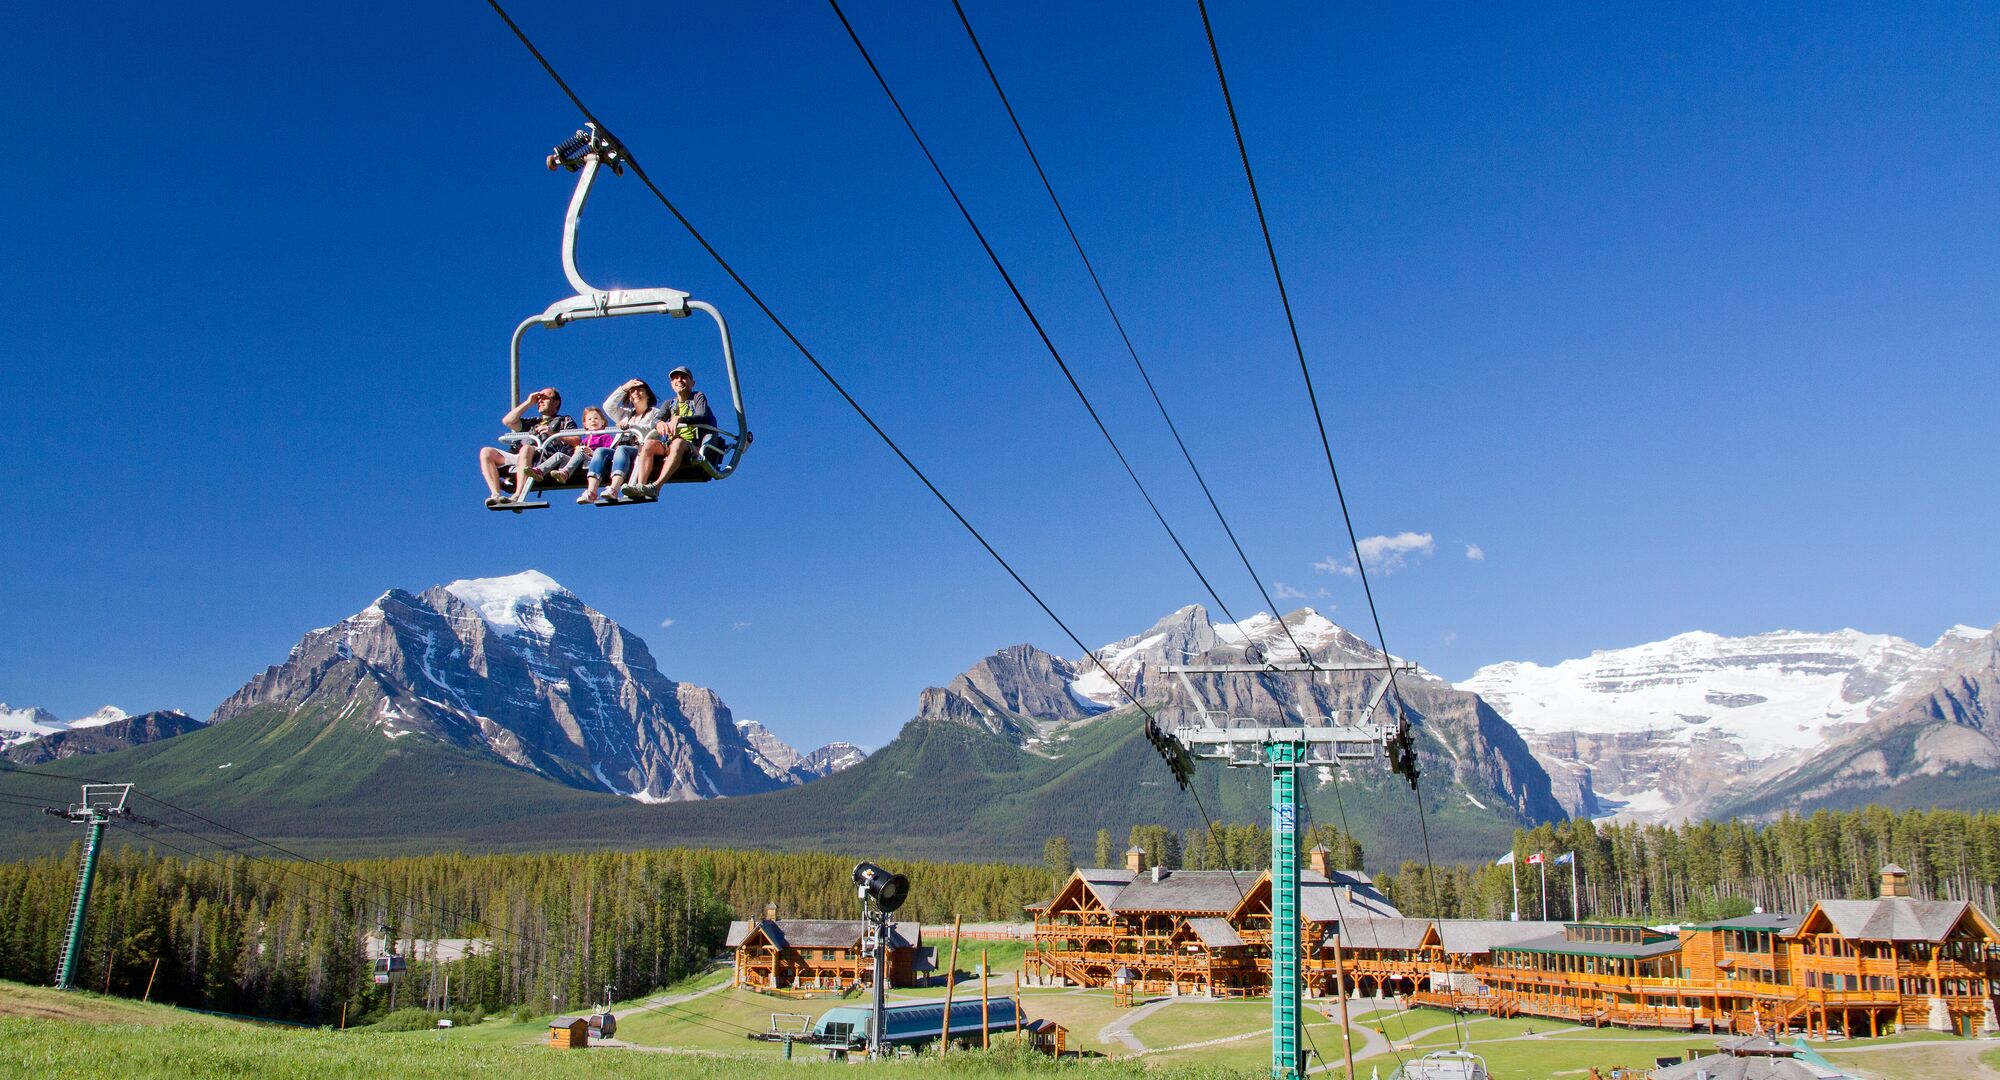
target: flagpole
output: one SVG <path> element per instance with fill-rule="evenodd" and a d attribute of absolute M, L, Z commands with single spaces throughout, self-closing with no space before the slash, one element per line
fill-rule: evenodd
<path fill-rule="evenodd" d="M 1574 852 L 1570 852 L 1570 864 L 1572 868 L 1572 918 L 1581 920 L 1580 904 L 1578 900 L 1577 877 L 1577 862 Z"/>
<path fill-rule="evenodd" d="M 1512 884 L 1512 907 L 1511 916 L 1513 920 L 1518 921 L 1519 915 L 1518 890 L 1518 870 L 1517 861 L 1510 858 L 1509 865 Z"/>
<path fill-rule="evenodd" d="M 1548 900 L 1546 892 L 1546 858 L 1538 862 L 1540 873 L 1540 886 L 1542 913 L 1542 921 L 1548 921 Z"/>

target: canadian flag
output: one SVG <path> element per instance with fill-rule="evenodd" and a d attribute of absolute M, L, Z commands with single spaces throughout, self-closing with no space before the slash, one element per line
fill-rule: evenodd
<path fill-rule="evenodd" d="M 1540 852 L 1536 852 L 1528 857 L 1526 861 L 1529 865 L 1539 865 L 1544 863 L 1545 859 L 1544 853 Z"/>

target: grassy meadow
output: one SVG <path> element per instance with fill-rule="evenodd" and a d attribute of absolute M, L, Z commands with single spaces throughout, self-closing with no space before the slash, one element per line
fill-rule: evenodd
<path fill-rule="evenodd" d="M 546 1046 L 546 1016 L 519 1021 L 499 1016 L 473 1026 L 405 1032 L 312 1030 L 247 1023 L 104 996 L 0 982 L 0 1075 L 79 1080 L 266 1077 L 303 1080 L 367 1077 L 448 1078 L 503 1075 L 507 1080 L 557 1080 L 600 1076 L 610 1067 L 621 1077 L 732 1080 L 850 1074 L 803 1045 L 787 1063 L 780 1045 L 748 1040 L 744 1032 L 766 1030 L 772 1013 L 819 1014 L 841 1000 L 790 1001 L 727 988 L 727 972 L 714 972 L 619 1005 L 618 1045 L 562 1052 Z M 988 1077 L 1066 1076 L 1086 1080 L 1217 1080 L 1268 1074 L 1268 1002 L 1185 1000 L 1162 1004 L 1143 1015 L 1111 1004 L 1108 992 L 1029 987 L 1022 995 L 1029 1015 L 1051 1018 L 1069 1029 L 1068 1046 L 1082 1055 L 1057 1063 L 1002 1039 L 993 1050 L 920 1057 L 876 1066 L 897 1075 Z M 1361 1057 L 1354 1080 L 1391 1075 L 1401 1058 L 1456 1045 L 1462 1031 L 1499 1080 L 1585 1077 L 1589 1068 L 1648 1067 L 1655 1058 L 1713 1046 L 1713 1038 L 1665 1032 L 1583 1028 L 1527 1018 L 1464 1017 L 1456 1028 L 1449 1013 L 1421 1009 L 1359 1016 L 1354 1026 L 1385 1033 L 1401 1049 Z M 1825 1044 L 1821 1050 L 1837 1065 L 1874 1080 L 1957 1080 L 2000 1076 L 2000 1046 L 1929 1033 Z M 1328 1067 L 1317 1076 L 1344 1080 L 1339 1024 L 1309 1008 L 1307 1038 Z M 1112 1029 L 1128 1031 L 1143 1049 L 1103 1036 Z M 1356 1030 L 1356 1053 L 1383 1044 Z"/>

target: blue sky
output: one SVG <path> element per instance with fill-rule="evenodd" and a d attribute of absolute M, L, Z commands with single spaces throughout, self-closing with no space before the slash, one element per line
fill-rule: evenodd
<path fill-rule="evenodd" d="M 504 409 L 508 331 L 565 292 L 556 253 L 568 181 L 539 160 L 579 119 L 484 4 L 157 7 L 84 3 L 23 8 L 0 51 L 0 108 L 21 150 L 0 179 L 6 237 L 0 380 L 15 430 L 0 574 L 0 698 L 78 716 L 103 703 L 206 711 L 310 629 L 358 610 L 384 590 L 539 568 L 645 637 L 670 675 L 702 684 L 796 743 L 887 740 L 928 686 L 1015 641 L 1075 650 L 928 496 L 630 176 L 601 185 L 584 224 L 585 271 L 607 285 L 672 285 L 716 302 L 733 320 L 756 444 L 736 480 L 672 492 L 661 508 L 488 514 L 472 461 Z M 1217 2 L 1212 11 L 1359 532 L 1429 534 L 1433 549 L 1374 579 L 1391 647 L 1454 679 L 1499 659 L 1554 660 L 1684 632 L 1854 628 L 1930 641 L 1950 624 L 2000 621 L 1990 416 L 1996 387 L 2000 14 L 1990 7 L 1433 8 L 1385 13 Z M 1125 636 L 1203 594 L 1120 471 L 826 8 L 810 3 L 575 6 L 517 0 L 510 10 L 682 207 L 1089 643 Z M 974 3 L 967 7 L 1119 308 L 1267 584 L 1284 583 L 1348 627 L 1368 626 L 1356 580 L 1314 567 L 1347 547 L 1193 5 Z M 1170 444 L 947 6 L 853 1 L 848 12 L 1122 443 L 1238 617 L 1263 607 Z M 697 322 L 642 321 L 531 335 L 527 377 L 563 387 L 573 410 L 627 378 L 689 362 L 712 394 L 724 385 L 712 341 Z"/>

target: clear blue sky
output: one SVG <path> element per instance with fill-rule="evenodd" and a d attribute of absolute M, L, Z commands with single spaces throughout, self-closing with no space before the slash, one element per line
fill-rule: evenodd
<path fill-rule="evenodd" d="M 929 686 L 1008 643 L 1075 650 L 949 519 L 630 176 L 602 184 L 586 221 L 584 263 L 604 284 L 670 284 L 719 303 L 736 327 L 756 444 L 737 480 L 671 491 L 662 508 L 490 515 L 472 461 L 505 408 L 505 345 L 514 323 L 564 294 L 556 246 L 569 182 L 539 160 L 579 119 L 483 3 L 415 5 L 33 5 L 17 9 L 0 53 L 0 109 L 17 149 L 0 180 L 6 238 L 0 382 L 14 431 L 0 565 L 0 699 L 77 716 L 102 703 L 207 711 L 301 636 L 399 588 L 538 567 L 646 638 L 669 674 L 705 685 L 796 743 L 887 740 Z M 1992 411 L 2000 321 L 2000 12 L 1986 6 L 1456 9 L 1375 13 L 1220 1 L 1212 11 L 1360 532 L 1430 534 L 1435 551 L 1375 580 L 1392 647 L 1453 678 L 1500 659 L 1554 660 L 1688 631 L 1857 628 L 1929 641 L 1950 624 L 2000 621 Z M 1135 632 L 1202 593 L 1120 472 L 826 8 L 808 2 L 593 6 L 516 0 L 513 12 L 675 199 L 1092 645 Z M 1259 569 L 1356 629 L 1367 620 L 1355 580 L 1313 568 L 1346 547 L 1193 4 L 973 3 L 968 8 L 1172 408 L 1199 435 L 1209 473 Z M 947 6 L 854 1 L 849 12 L 1112 425 L 1239 617 L 1263 607 L 1176 458 Z M 687 362 L 719 394 L 720 365 L 697 322 L 581 326 L 530 338 L 529 379 L 559 384 L 575 410 L 625 378 Z"/>

